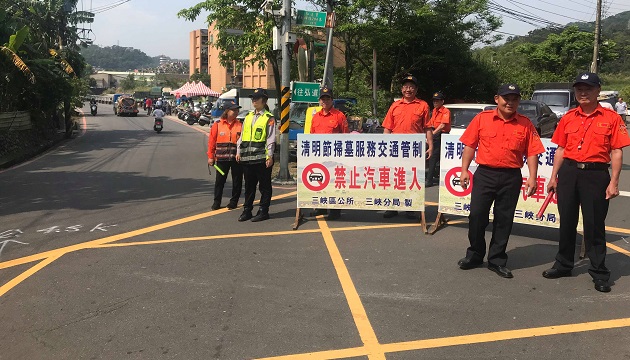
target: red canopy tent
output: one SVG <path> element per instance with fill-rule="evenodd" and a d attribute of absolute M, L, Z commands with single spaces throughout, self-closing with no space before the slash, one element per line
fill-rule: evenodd
<path fill-rule="evenodd" d="M 195 84 L 194 81 L 190 88 L 186 89 L 185 93 L 188 97 L 201 96 L 219 97 L 221 93 L 214 91 L 208 87 L 200 81 L 199 82 Z"/>
<path fill-rule="evenodd" d="M 193 84 L 189 82 L 187 82 L 179 88 L 175 90 L 171 91 L 171 95 L 172 94 L 176 96 L 181 96 L 181 95 L 186 93 L 186 92 Z"/>

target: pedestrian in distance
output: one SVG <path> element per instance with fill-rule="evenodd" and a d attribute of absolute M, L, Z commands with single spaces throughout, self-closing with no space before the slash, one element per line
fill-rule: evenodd
<path fill-rule="evenodd" d="M 447 134 L 451 131 L 450 118 L 451 114 L 449 109 L 443 106 L 445 100 L 444 95 L 440 92 L 434 93 L 432 98 L 433 102 L 433 110 L 429 121 L 427 127 L 431 129 L 432 133 L 433 151 L 428 160 L 428 170 L 426 184 L 427 188 L 433 186 L 439 182 L 439 165 L 441 149 L 441 133 Z"/>
<path fill-rule="evenodd" d="M 402 99 L 394 102 L 389 109 L 382 124 L 384 130 L 384 134 L 403 134 L 426 133 L 426 139 L 428 146 L 426 153 L 427 158 L 430 158 L 433 151 L 432 133 L 430 129 L 425 126 L 429 118 L 429 108 L 426 102 L 417 98 L 418 84 L 418 79 L 410 74 L 401 80 L 401 87 Z M 398 212 L 389 210 L 384 213 L 384 218 L 390 218 L 396 216 Z M 407 213 L 408 218 L 416 218 L 412 211 Z"/>
<path fill-rule="evenodd" d="M 619 97 L 617 103 L 615 103 L 615 108 L 616 112 L 620 115 L 625 125 L 627 118 L 627 112 L 628 108 L 626 102 L 624 102 L 622 97 Z"/>
<path fill-rule="evenodd" d="M 513 224 L 516 207 L 523 182 L 521 171 L 526 156 L 529 176 L 525 184 L 525 190 L 529 197 L 535 193 L 537 185 L 538 155 L 546 151 L 534 126 L 527 117 L 517 113 L 521 97 L 520 90 L 516 84 L 506 84 L 500 86 L 494 98 L 498 108 L 491 110 L 486 110 L 475 116 L 459 140 L 465 145 L 462 158 L 462 170 L 460 181 L 462 188 L 467 189 L 470 184 L 469 167 L 477 151 L 476 162 L 478 166 L 474 176 L 474 184 L 471 195 L 468 237 L 470 245 L 467 249 L 466 256 L 458 261 L 459 267 L 464 270 L 472 269 L 481 266 L 486 252 L 485 230 L 489 222 L 489 211 L 494 201 L 494 212 L 493 229 L 487 256 L 487 268 L 504 278 L 512 278 L 514 274 L 506 267 L 508 258 L 506 248 Z"/>
<path fill-rule="evenodd" d="M 211 209 L 216 210 L 220 208 L 224 188 L 228 175 L 231 171 L 232 187 L 232 192 L 230 200 L 227 206 L 228 209 L 234 209 L 238 206 L 238 202 L 241 194 L 243 182 L 243 171 L 242 166 L 236 161 L 237 149 L 237 143 L 242 131 L 242 123 L 236 119 L 241 107 L 232 101 L 226 104 L 224 108 L 225 109 L 219 120 L 212 125 L 209 135 L 208 146 L 208 165 L 217 167 L 214 188 L 214 200 Z"/>
<path fill-rule="evenodd" d="M 348 123 L 345 115 L 339 110 L 334 108 L 333 103 L 333 91 L 327 87 L 320 88 L 319 103 L 322 109 L 313 115 L 310 133 L 313 134 L 328 134 L 349 133 Z M 327 219 L 331 220 L 335 220 L 339 218 L 341 214 L 341 209 L 329 209 Z M 315 214 L 320 214 L 320 212 L 316 210 Z"/>
<path fill-rule="evenodd" d="M 598 104 L 597 98 L 601 88 L 601 81 L 597 74 L 587 72 L 578 75 L 573 84 L 576 100 L 580 105 L 565 114 L 561 119 L 551 141 L 558 145 L 555 155 L 552 173 L 547 189 L 556 192 L 560 219 L 559 236 L 559 248 L 553 266 L 542 274 L 544 278 L 554 279 L 571 276 L 574 263 L 578 219 L 580 207 L 582 212 L 586 253 L 590 261 L 589 273 L 593 280 L 595 290 L 602 292 L 611 292 L 610 273 L 605 264 L 606 246 L 605 221 L 611 199 L 619 195 L 618 185 L 623 159 L 623 148 L 630 145 L 630 140 L 625 124 L 615 111 L 604 108 Z M 612 164 L 612 171 L 607 170 Z"/>
<path fill-rule="evenodd" d="M 268 95 L 265 89 L 257 88 L 251 96 L 254 109 L 247 114 L 243 123 L 242 133 L 238 140 L 236 160 L 243 165 L 245 184 L 245 199 L 243 212 L 237 221 L 245 221 L 250 220 L 254 222 L 263 221 L 269 219 L 269 209 L 272 193 L 271 174 L 274 161 L 273 157 L 275 148 L 276 126 L 274 117 L 267 105 Z M 259 209 L 256 215 L 252 215 L 253 206 L 257 185 L 261 194 Z"/>

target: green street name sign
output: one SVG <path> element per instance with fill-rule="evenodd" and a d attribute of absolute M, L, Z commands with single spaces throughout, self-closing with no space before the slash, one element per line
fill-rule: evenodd
<path fill-rule="evenodd" d="M 310 26 L 317 27 L 326 27 L 327 12 L 319 12 L 313 11 L 297 10 L 296 25 Z"/>
<path fill-rule="evenodd" d="M 296 102 L 317 103 L 319 100 L 319 93 L 320 85 L 319 83 L 303 82 L 293 82 L 291 102 Z"/>

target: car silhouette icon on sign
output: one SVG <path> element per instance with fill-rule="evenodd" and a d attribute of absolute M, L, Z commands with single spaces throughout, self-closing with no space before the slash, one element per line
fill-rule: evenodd
<path fill-rule="evenodd" d="M 309 177 L 309 181 L 312 182 L 317 181 L 322 182 L 324 179 L 323 175 L 319 173 L 310 173 L 308 179 Z"/>

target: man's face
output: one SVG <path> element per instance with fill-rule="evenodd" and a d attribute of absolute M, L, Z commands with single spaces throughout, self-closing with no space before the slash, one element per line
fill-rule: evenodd
<path fill-rule="evenodd" d="M 415 98 L 417 93 L 417 86 L 412 82 L 406 82 L 402 84 L 401 91 L 404 98 L 411 99 Z"/>
<path fill-rule="evenodd" d="M 433 107 L 436 109 L 438 109 L 442 107 L 444 103 L 444 100 L 438 99 L 433 99 Z"/>
<path fill-rule="evenodd" d="M 520 95 L 514 94 L 508 94 L 506 95 L 495 95 L 495 101 L 497 104 L 498 110 L 502 115 L 506 117 L 510 117 L 515 114 L 519 105 L 521 99 Z"/>
<path fill-rule="evenodd" d="M 583 83 L 579 83 L 574 86 L 575 94 L 576 99 L 581 106 L 586 105 L 590 105 L 598 102 L 597 99 L 601 89 L 602 88 L 598 86 L 594 86 Z"/>
<path fill-rule="evenodd" d="M 619 103 L 623 102 L 623 100 L 624 99 L 620 98 L 618 100 Z"/>
<path fill-rule="evenodd" d="M 321 107 L 327 111 L 331 109 L 333 105 L 333 101 L 332 97 L 328 96 L 323 96 L 319 99 L 319 103 Z"/>

